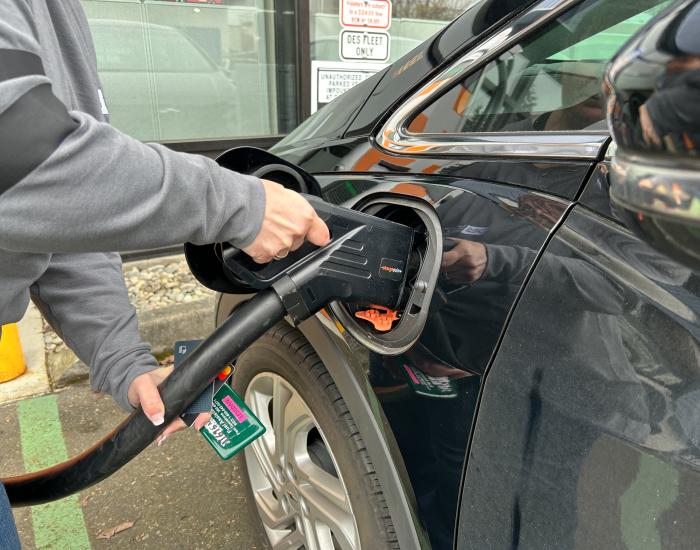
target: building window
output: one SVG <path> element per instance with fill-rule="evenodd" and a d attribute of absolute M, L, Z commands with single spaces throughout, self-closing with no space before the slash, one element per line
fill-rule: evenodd
<path fill-rule="evenodd" d="M 280 12 L 295 19 L 286 2 L 267 0 L 191 0 L 187 1 L 117 0 L 83 0 L 95 43 L 98 67 L 112 124 L 129 135 L 145 141 L 188 141 L 274 135 L 286 132 L 296 124 L 296 87 L 282 85 L 295 70 L 295 52 L 286 52 L 287 59 L 277 61 L 277 42 L 282 38 L 281 32 L 294 32 L 294 26 L 280 24 Z"/>
<path fill-rule="evenodd" d="M 310 0 L 310 54 L 312 66 L 311 101 L 311 111 L 314 112 L 346 91 L 405 55 L 441 29 L 461 12 L 469 2 L 465 0 L 395 0 L 391 3 L 389 28 L 365 29 L 341 24 L 341 0 Z M 352 47 L 342 48 L 342 41 L 354 39 L 357 44 L 357 52 Z M 364 29 L 369 31 L 369 47 L 364 47 L 361 36 Z M 346 4 L 352 4 L 353 0 L 347 0 Z"/>

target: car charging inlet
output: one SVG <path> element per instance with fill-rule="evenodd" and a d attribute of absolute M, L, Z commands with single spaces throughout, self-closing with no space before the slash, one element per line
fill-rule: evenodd
<path fill-rule="evenodd" d="M 353 208 L 376 217 L 393 221 L 412 228 L 414 233 L 407 268 L 406 279 L 401 302 L 397 307 L 400 315 L 389 331 L 368 320 L 360 304 L 338 299 L 330 303 L 330 310 L 349 334 L 370 350 L 383 355 L 397 355 L 405 352 L 417 342 L 428 318 L 429 308 L 438 278 L 442 254 L 442 234 L 440 221 L 434 208 L 425 200 L 409 196 L 404 197 L 393 194 L 376 193 L 362 198 L 354 204 Z"/>
<path fill-rule="evenodd" d="M 405 292 L 415 257 L 414 228 L 388 219 L 326 203 L 317 197 L 308 196 L 309 201 L 330 228 L 332 241 L 321 249 L 308 243 L 281 260 L 260 266 L 226 242 L 202 246 L 186 244 L 186 256 L 193 273 L 203 284 L 215 290 L 256 295 L 234 310 L 229 318 L 201 343 L 159 387 L 165 410 L 165 423 L 155 427 L 139 408 L 99 442 L 72 459 L 44 470 L 2 480 L 12 504 L 16 506 L 39 504 L 62 498 L 86 488 L 106 478 L 130 461 L 155 439 L 169 423 L 180 415 L 220 371 L 270 328 L 287 316 L 295 325 L 310 317 L 333 300 L 341 300 L 343 304 L 370 304 L 389 309 L 415 306 L 421 311 L 407 314 L 417 319 L 426 308 L 429 290 Z M 290 164 L 267 153 L 264 158 L 274 157 L 269 164 L 289 168 Z M 234 149 L 221 157 L 230 159 L 235 156 Z M 311 177 L 300 171 L 297 175 L 304 181 Z M 405 312 L 399 323 L 399 329 L 408 317 Z M 261 166 L 252 166 L 251 171 L 260 171 Z M 250 157 L 250 147 L 244 153 Z"/>

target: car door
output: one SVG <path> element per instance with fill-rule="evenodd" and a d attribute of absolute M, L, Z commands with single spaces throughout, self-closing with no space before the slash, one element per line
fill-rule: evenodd
<path fill-rule="evenodd" d="M 697 548 L 700 532 L 694 509 L 700 494 L 700 441 L 698 429 L 700 374 L 700 281 L 697 274 L 650 248 L 628 231 L 609 209 L 606 161 L 596 168 L 580 200 L 555 234 L 535 268 L 504 335 L 502 344 L 487 373 L 464 478 L 458 540 L 458 548 L 506 547 L 515 548 Z"/>
<path fill-rule="evenodd" d="M 393 111 L 376 135 L 376 143 L 346 148 L 339 163 L 342 174 L 317 175 L 326 199 L 352 204 L 371 194 L 416 196 L 432 204 L 440 218 L 444 240 L 443 268 L 426 327 L 416 347 L 391 359 L 353 347 L 353 361 L 367 368 L 369 382 L 388 422 L 417 503 L 418 512 L 434 548 L 452 547 L 466 451 L 485 373 L 522 288 L 545 245 L 570 210 L 608 137 L 599 92 L 603 67 L 619 46 L 660 8 L 660 2 L 644 2 L 632 6 L 591 0 L 584 2 L 541 2 L 439 73 Z M 479 414 L 486 429 L 498 434 L 498 424 Z"/>

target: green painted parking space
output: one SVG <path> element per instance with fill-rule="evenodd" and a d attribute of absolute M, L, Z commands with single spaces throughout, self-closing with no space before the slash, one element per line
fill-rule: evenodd
<path fill-rule="evenodd" d="M 20 429 L 22 451 L 25 467 L 28 472 L 49 467 L 68 458 L 55 395 L 49 395 L 20 402 L 17 407 Z M 75 495 L 55 502 L 33 507 L 31 511 L 35 544 L 38 549 L 72 549 L 76 550 L 91 549 L 81 508 Z"/>

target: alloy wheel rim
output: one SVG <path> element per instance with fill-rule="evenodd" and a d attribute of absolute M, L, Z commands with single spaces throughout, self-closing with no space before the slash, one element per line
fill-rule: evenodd
<path fill-rule="evenodd" d="M 245 402 L 266 427 L 266 433 L 245 449 L 248 474 L 257 510 L 273 549 L 291 549 L 322 550 L 331 549 L 354 550 L 360 548 L 359 535 L 348 492 L 332 452 L 311 410 L 292 385 L 275 373 L 263 372 L 252 379 L 245 393 Z M 321 464 L 319 454 L 325 459 Z"/>

